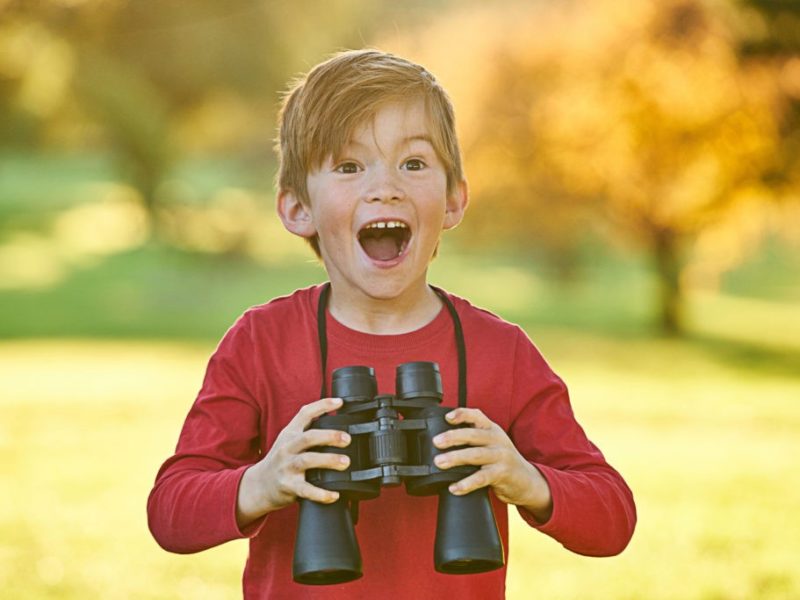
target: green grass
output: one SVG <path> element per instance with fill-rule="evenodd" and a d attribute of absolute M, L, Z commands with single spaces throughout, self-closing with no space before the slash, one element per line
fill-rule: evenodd
<path fill-rule="evenodd" d="M 622 472 L 636 494 L 640 522 L 631 546 L 619 558 L 591 559 L 574 555 L 515 519 L 512 525 L 508 597 L 562 599 L 787 599 L 800 597 L 800 572 L 795 568 L 800 545 L 800 474 L 795 465 L 800 452 L 800 380 L 797 373 L 774 372 L 720 358 L 700 345 L 672 340 L 616 339 L 542 327 L 534 337 L 553 365 L 570 384 L 576 414 L 592 438 Z M 158 465 L 172 451 L 183 417 L 197 390 L 211 345 L 168 342 L 59 341 L 8 341 L 0 344 L 0 375 L 5 391 L 0 406 L 0 485 L 5 491 L 0 506 L 0 585 L 8 598 L 237 598 L 246 545 L 238 541 L 198 555 L 176 556 L 161 551 L 147 533 L 144 504 Z"/>
<path fill-rule="evenodd" d="M 571 387 L 576 414 L 593 439 L 625 475 L 637 498 L 640 523 L 630 548 L 618 558 L 590 559 L 574 555 L 514 519 L 510 552 L 509 597 L 573 599 L 788 599 L 800 596 L 800 578 L 794 564 L 800 548 L 800 477 L 795 462 L 800 450 L 800 313 L 791 304 L 720 296 L 691 297 L 691 335 L 685 340 L 652 337 L 645 308 L 651 283 L 641 271 L 624 268 L 612 278 L 626 285 L 608 286 L 601 276 L 561 290 L 522 265 L 445 253 L 433 267 L 432 280 L 526 325 L 531 336 Z M 241 310 L 274 295 L 323 278 L 319 268 L 305 260 L 271 268 L 240 260 L 207 259 L 157 247 L 146 247 L 75 272 L 58 286 L 36 292 L 6 292 L 0 296 L 3 332 L 21 338 L 0 343 L 0 375 L 5 391 L 0 405 L 1 487 L 9 491 L 0 502 L 0 583 L 10 597 L 236 598 L 247 544 L 234 543 L 191 557 L 161 552 L 146 530 L 144 503 L 159 463 L 172 451 L 183 418 L 196 392 L 214 342 Z"/>
<path fill-rule="evenodd" d="M 800 576 L 795 565 L 800 549 L 800 478 L 795 457 L 800 455 L 800 315 L 792 303 L 699 294 L 690 298 L 690 334 L 685 340 L 654 337 L 650 323 L 652 279 L 636 265 L 619 266 L 562 289 L 522 263 L 444 251 L 432 269 L 432 281 L 522 324 L 571 388 L 575 412 L 589 434 L 624 475 L 636 494 L 640 523 L 630 548 L 618 558 L 590 559 L 574 555 L 513 519 L 508 586 L 510 598 L 584 599 L 712 600 L 791 599 L 800 596 Z M 310 261 L 296 260 L 270 267 L 239 259 L 208 258 L 151 245 L 75 270 L 51 288 L 0 293 L 0 376 L 4 392 L 0 404 L 0 489 L 9 490 L 0 497 L 0 585 L 9 598 L 237 598 L 247 544 L 238 541 L 197 555 L 176 557 L 159 549 L 147 532 L 144 503 L 159 464 L 172 452 L 183 418 L 199 387 L 209 352 L 233 319 L 248 306 L 323 278 L 324 273 Z"/>
<path fill-rule="evenodd" d="M 67 209 L 96 200 L 101 188 L 110 184 L 122 184 L 124 173 L 108 154 L 78 153 L 38 153 L 0 152 L 0 240 L 21 230 L 46 232 L 55 217 Z M 164 175 L 167 187 L 179 188 L 182 202 L 204 204 L 222 188 L 231 187 L 262 191 L 272 189 L 272 174 L 275 169 L 274 160 L 268 152 L 262 157 L 251 157 L 250 163 L 242 159 L 200 158 L 185 158 Z"/>
<path fill-rule="evenodd" d="M 690 294 L 687 306 L 688 335 L 683 339 L 660 338 L 654 327 L 655 282 L 641 259 L 597 254 L 579 281 L 557 285 L 527 257 L 469 254 L 446 241 L 431 270 L 431 281 L 523 325 L 571 388 L 575 412 L 589 434 L 625 476 L 636 494 L 640 523 L 633 542 L 622 556 L 602 560 L 578 557 L 514 519 L 508 585 L 511 599 L 706 600 L 794 599 L 800 597 L 800 574 L 795 564 L 800 553 L 800 475 L 795 457 L 800 456 L 800 262 L 785 250 L 773 246 L 724 279 L 723 295 Z M 240 541 L 194 556 L 174 556 L 159 549 L 147 531 L 144 505 L 158 466 L 173 449 L 184 416 L 199 387 L 207 358 L 215 343 L 243 309 L 326 277 L 313 261 L 292 254 L 266 265 L 242 258 L 199 255 L 153 244 L 82 262 L 63 259 L 63 277 L 33 288 L 0 290 L 0 518 L 0 590 L 9 598 L 238 598 L 246 545 Z M 96 159 L 11 159 L 0 165 L 0 238 L 21 228 L 44 232 L 57 212 L 85 201 L 86 183 L 111 178 L 111 165 Z M 178 173 L 198 199 L 241 178 L 241 173 L 198 163 Z"/>
<path fill-rule="evenodd" d="M 245 307 L 260 303 L 298 287 L 324 281 L 327 275 L 310 254 L 267 265 L 242 257 L 194 254 L 157 244 L 150 244 L 78 265 L 67 264 L 65 276 L 51 285 L 25 289 L 0 289 L 0 337 L 119 337 L 216 340 Z M 447 246 L 431 267 L 431 281 L 478 304 L 500 311 L 508 319 L 527 325 L 559 326 L 619 335 L 651 335 L 654 329 L 653 280 L 641 265 L 606 261 L 604 270 L 567 285 L 555 284 L 523 260 L 510 261 L 496 256 L 467 255 Z M 302 248 L 301 241 L 291 239 L 287 242 Z"/>
<path fill-rule="evenodd" d="M 0 346 L 0 371 L 6 387 L 0 417 L 4 499 L 0 506 L 0 577 L 6 598 L 97 598 L 224 597 L 236 589 L 238 559 L 242 556 L 242 546 L 218 549 L 197 561 L 163 553 L 148 536 L 144 508 L 145 498 L 161 459 L 172 450 L 189 399 L 201 380 L 207 349 L 168 345 L 64 342 L 18 343 Z M 197 579 L 208 584 L 206 591 L 198 589 Z"/>
<path fill-rule="evenodd" d="M 287 265 L 267 268 L 245 259 L 210 256 L 204 257 L 163 247 L 150 245 L 116 255 L 88 268 L 76 268 L 62 281 L 50 288 L 27 290 L 7 290 L 0 294 L 0 337 L 68 337 L 218 339 L 246 307 L 266 301 L 299 285 L 306 285 L 322 280 L 325 272 L 312 261 L 297 261 Z"/>
<path fill-rule="evenodd" d="M 800 580 L 795 565 L 800 543 L 800 520 L 792 515 L 800 497 L 800 476 L 795 463 L 800 447 L 800 373 L 765 373 L 756 366 L 722 359 L 704 348 L 667 340 L 617 343 L 609 340 L 580 340 L 581 352 L 562 354 L 579 340 L 551 345 L 555 363 L 570 384 L 578 417 L 609 458 L 626 476 L 637 497 L 640 523 L 629 551 L 614 559 L 592 560 L 552 552 L 553 545 L 528 535 L 522 552 L 545 578 L 552 591 L 541 596 L 547 598 L 742 598 L 794 598 L 800 594 Z M 520 584 L 518 597 L 525 597 Z"/>

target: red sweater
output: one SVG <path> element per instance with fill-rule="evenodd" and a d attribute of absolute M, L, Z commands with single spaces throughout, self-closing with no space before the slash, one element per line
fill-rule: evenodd
<path fill-rule="evenodd" d="M 437 497 L 409 497 L 403 487 L 383 488 L 378 499 L 362 502 L 356 532 L 363 559 L 363 578 L 352 582 L 328 586 L 305 586 L 292 581 L 292 563 L 297 504 L 269 514 L 243 531 L 236 526 L 235 510 L 238 485 L 244 471 L 263 456 L 300 406 L 318 398 L 320 365 L 316 312 L 320 287 L 311 287 L 248 310 L 225 335 L 210 360 L 201 390 L 187 417 L 174 455 L 161 467 L 147 505 L 150 530 L 162 548 L 179 553 L 197 552 L 237 538 L 250 537 L 250 551 L 243 578 L 245 598 L 404 598 L 503 598 L 506 568 L 478 575 L 445 575 L 433 571 L 433 554 Z M 630 489 L 589 440 L 573 416 L 566 388 L 520 328 L 450 295 L 462 321 L 467 350 L 468 406 L 478 408 L 507 432 L 520 452 L 541 471 L 551 487 L 554 513 L 542 526 L 523 510 L 519 512 L 530 525 L 577 553 L 596 556 L 617 554 L 626 547 L 636 523 L 635 507 Z M 408 361 L 433 361 L 440 364 L 446 406 L 457 406 L 457 364 L 452 319 L 444 308 L 431 323 L 412 333 L 378 336 L 350 330 L 328 315 L 328 390 L 332 371 L 342 366 L 363 365 L 375 367 L 380 393 L 393 393 L 395 366 Z M 508 553 L 508 522 L 506 505 L 492 497 L 503 545 Z"/>

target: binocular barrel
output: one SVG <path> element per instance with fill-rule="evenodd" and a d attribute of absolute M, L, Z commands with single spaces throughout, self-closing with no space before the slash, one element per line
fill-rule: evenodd
<path fill-rule="evenodd" d="M 353 408 L 357 403 L 371 401 L 377 394 L 377 382 L 373 368 L 361 366 L 352 366 L 336 369 L 332 375 L 332 396 L 342 398 L 344 402 L 343 412 L 348 412 L 346 408 Z"/>
<path fill-rule="evenodd" d="M 296 582 L 312 585 L 343 583 L 362 577 L 362 564 L 360 551 L 354 529 L 348 500 L 341 494 L 339 499 L 331 504 L 319 503 L 305 499 L 300 499 L 293 568 L 293 577 Z"/>
<path fill-rule="evenodd" d="M 396 372 L 396 396 L 377 395 L 377 383 L 373 368 L 361 366 L 343 367 L 332 372 L 332 396 L 343 398 L 344 404 L 337 414 L 321 416 L 311 427 L 349 431 L 353 442 L 346 448 L 322 447 L 316 451 L 348 454 L 351 466 L 345 471 L 319 469 L 307 471 L 307 480 L 320 487 L 340 492 L 339 501 L 328 505 L 301 499 L 293 567 L 294 581 L 307 584 L 335 584 L 357 579 L 362 575 L 360 552 L 355 534 L 350 503 L 377 497 L 382 485 L 396 485 L 403 481 L 410 495 L 439 495 L 436 537 L 434 548 L 434 566 L 437 571 L 455 574 L 477 573 L 500 568 L 504 563 L 504 553 L 487 489 L 483 488 L 463 496 L 455 496 L 448 491 L 447 486 L 475 471 L 478 467 L 464 466 L 440 471 L 432 460 L 441 452 L 431 441 L 439 433 L 454 428 L 443 418 L 451 409 L 440 406 L 443 394 L 438 364 L 430 362 L 414 362 L 398 365 Z"/>

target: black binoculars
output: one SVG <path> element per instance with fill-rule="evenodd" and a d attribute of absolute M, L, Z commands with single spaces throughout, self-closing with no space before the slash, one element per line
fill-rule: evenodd
<path fill-rule="evenodd" d="M 439 495 L 433 567 L 439 572 L 454 574 L 478 573 L 499 568 L 504 565 L 504 553 L 487 489 L 481 488 L 463 496 L 455 496 L 449 492 L 448 485 L 476 471 L 478 466 L 460 466 L 442 471 L 435 466 L 434 457 L 441 452 L 431 441 L 438 433 L 454 428 L 443 417 L 452 409 L 440 406 L 443 395 L 438 363 L 412 362 L 399 365 L 396 370 L 396 395 L 377 395 L 377 383 L 373 368 L 362 366 L 343 367 L 334 371 L 332 377 L 332 396 L 343 398 L 343 405 L 337 413 L 322 416 L 312 424 L 311 428 L 347 431 L 353 439 L 347 448 L 317 447 L 315 451 L 345 454 L 351 459 L 348 470 L 316 469 L 307 471 L 306 479 L 314 485 L 341 494 L 336 502 L 328 505 L 300 498 L 292 577 L 297 583 L 322 585 L 347 582 L 362 577 L 361 557 L 354 529 L 353 507 L 360 501 L 378 497 L 381 486 L 405 485 L 408 493 L 416 496 Z"/>

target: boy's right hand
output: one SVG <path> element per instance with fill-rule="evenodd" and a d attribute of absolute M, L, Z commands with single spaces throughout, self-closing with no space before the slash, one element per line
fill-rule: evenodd
<path fill-rule="evenodd" d="M 305 470 L 319 468 L 343 470 L 349 466 L 349 456 L 334 453 L 312 452 L 307 450 L 320 446 L 346 447 L 350 442 L 350 436 L 342 431 L 323 429 L 307 429 L 313 420 L 342 406 L 341 398 L 325 398 L 303 406 L 280 433 L 264 458 L 246 470 L 241 480 L 237 498 L 237 523 L 243 527 L 265 514 L 289 505 L 299 497 L 323 503 L 332 503 L 339 498 L 338 492 L 321 489 L 308 483 L 305 478 Z"/>

